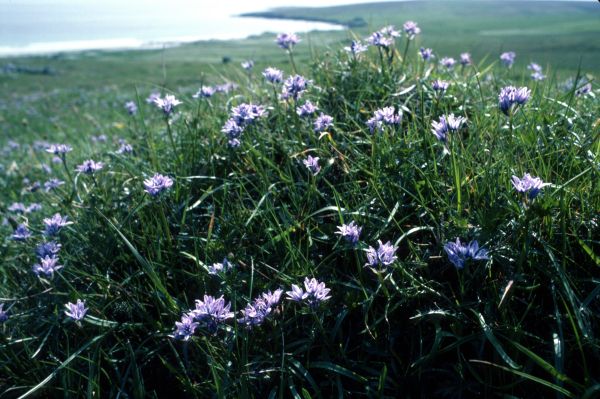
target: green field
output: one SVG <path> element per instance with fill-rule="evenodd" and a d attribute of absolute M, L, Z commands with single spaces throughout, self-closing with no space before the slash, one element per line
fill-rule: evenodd
<path fill-rule="evenodd" d="M 600 117 L 600 91 L 594 77 L 598 73 L 597 8 L 596 3 L 416 2 L 275 11 L 290 17 L 352 21 L 357 31 L 307 33 L 291 52 L 276 47 L 273 33 L 237 41 L 197 43 L 163 50 L 84 53 L 2 60 L 0 85 L 0 398 L 266 398 L 271 399 L 384 398 L 596 398 L 600 389 Z M 353 56 L 343 49 L 350 39 L 412 18 L 424 31 L 412 41 L 405 36 Z M 447 69 L 436 60 L 470 50 L 475 63 Z M 238 84 L 232 91 L 193 99 L 199 87 L 226 82 Z M 543 65 L 547 79 L 534 82 L 525 66 L 532 60 Z M 281 68 L 284 82 L 267 82 L 261 73 L 266 66 Z M 497 62 L 500 51 L 517 51 L 517 62 L 511 69 Z M 432 47 L 438 58 L 428 63 L 417 56 L 419 46 Z M 303 116 L 297 109 L 311 101 L 319 111 Z M 257 61 L 251 73 L 239 67 L 246 58 Z M 182 102 L 170 109 L 163 104 L 171 94 Z M 173 180 L 164 185 L 151 179 L 159 173 Z M 86 315 L 73 310 L 77 300 L 84 301 Z M 160 102 L 145 101 L 152 91 L 159 91 Z M 134 101 L 138 111 L 126 112 L 125 101 Z"/>

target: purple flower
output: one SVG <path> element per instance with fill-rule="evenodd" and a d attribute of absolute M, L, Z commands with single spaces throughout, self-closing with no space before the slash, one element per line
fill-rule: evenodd
<path fill-rule="evenodd" d="M 443 94 L 448 88 L 450 84 L 449 82 L 437 79 L 433 81 L 432 86 L 433 90 L 440 92 Z"/>
<path fill-rule="evenodd" d="M 129 114 L 130 115 L 134 115 L 137 113 L 138 109 L 136 103 L 133 101 L 129 101 L 124 104 L 124 107 Z"/>
<path fill-rule="evenodd" d="M 24 204 L 19 202 L 14 202 L 16 203 L 12 203 L 7 209 L 9 212 L 18 213 L 24 213 L 26 212 L 26 208 Z"/>
<path fill-rule="evenodd" d="M 535 81 L 540 81 L 545 79 L 545 75 L 542 72 L 542 67 L 538 64 L 531 62 L 526 68 L 532 71 L 531 78 Z"/>
<path fill-rule="evenodd" d="M 254 65 L 254 61 L 252 60 L 248 60 L 241 63 L 242 68 L 246 70 L 246 71 L 250 71 L 253 69 Z"/>
<path fill-rule="evenodd" d="M 431 48 L 425 48 L 421 47 L 419 51 L 419 53 L 421 57 L 424 61 L 426 61 L 430 60 L 433 56 L 433 52 Z"/>
<path fill-rule="evenodd" d="M 7 321 L 9 317 L 8 316 L 7 312 L 3 310 L 4 303 L 0 303 L 0 323 L 3 323 Z"/>
<path fill-rule="evenodd" d="M 303 159 L 303 163 L 313 174 L 314 175 L 318 174 L 321 169 L 318 162 L 319 161 L 319 157 L 312 157 L 310 154 L 304 161 Z"/>
<path fill-rule="evenodd" d="M 154 197 L 157 196 L 168 189 L 173 185 L 173 181 L 170 177 L 162 175 L 156 172 L 151 178 L 144 180 L 143 184 L 147 193 Z"/>
<path fill-rule="evenodd" d="M 386 49 L 393 45 L 394 41 L 393 37 L 388 36 L 384 34 L 381 32 L 374 32 L 367 38 L 367 42 L 374 46 L 386 48 Z"/>
<path fill-rule="evenodd" d="M 353 220 L 350 224 L 342 224 L 341 226 L 337 226 L 338 231 L 334 234 L 339 234 L 343 237 L 349 242 L 353 245 L 357 244 L 362 228 L 362 227 L 357 226 Z"/>
<path fill-rule="evenodd" d="M 387 243 L 383 244 L 381 240 L 378 240 L 379 245 L 378 250 L 371 246 L 366 250 L 367 254 L 368 263 L 365 265 L 375 269 L 383 269 L 388 266 L 392 264 L 398 258 L 395 254 L 397 247 L 393 246 L 389 241 Z"/>
<path fill-rule="evenodd" d="M 283 88 L 281 96 L 282 99 L 286 99 L 291 98 L 296 101 L 300 98 L 311 82 L 302 76 L 298 75 L 295 75 L 288 78 L 284 81 Z"/>
<path fill-rule="evenodd" d="M 456 63 L 456 61 L 454 58 L 448 57 L 444 57 L 440 60 L 440 64 L 445 67 L 449 70 L 453 68 Z"/>
<path fill-rule="evenodd" d="M 300 42 L 299 38 L 296 34 L 292 33 L 281 33 L 277 35 L 276 40 L 275 40 L 278 46 L 282 48 L 287 50 L 291 50 L 294 46 Z"/>
<path fill-rule="evenodd" d="M 463 66 L 471 65 L 472 63 L 471 57 L 470 53 L 466 52 L 465 53 L 461 53 L 460 58 L 460 64 Z"/>
<path fill-rule="evenodd" d="M 96 162 L 92 160 L 87 160 L 82 163 L 82 164 L 77 166 L 76 169 L 78 172 L 88 174 L 93 174 L 98 171 L 102 169 L 103 169 L 104 165 L 102 162 Z"/>
<path fill-rule="evenodd" d="M 32 203 L 25 209 L 25 213 L 31 213 L 39 211 L 42 209 L 42 205 L 38 203 Z"/>
<path fill-rule="evenodd" d="M 354 56 L 356 56 L 368 50 L 368 46 L 363 44 L 359 41 L 353 40 L 349 46 L 344 47 L 344 50 L 350 53 Z"/>
<path fill-rule="evenodd" d="M 214 263 L 213 265 L 209 266 L 208 267 L 208 273 L 211 275 L 217 275 L 221 273 L 227 272 L 232 269 L 233 269 L 234 265 L 230 262 L 225 257 L 221 263 Z"/>
<path fill-rule="evenodd" d="M 72 151 L 72 147 L 68 145 L 64 144 L 51 144 L 46 150 L 46 152 L 51 153 L 55 155 L 62 156 L 67 153 L 71 151 Z"/>
<path fill-rule="evenodd" d="M 512 183 L 517 192 L 524 193 L 528 193 L 529 198 L 533 199 L 538 195 L 541 189 L 550 183 L 545 183 L 538 177 L 532 177 L 529 173 L 525 173 L 521 179 L 514 175 L 512 177 Z"/>
<path fill-rule="evenodd" d="M 511 68 L 514 63 L 516 57 L 516 53 L 511 51 L 509 52 L 505 52 L 500 55 L 500 59 L 501 61 L 506 67 Z"/>
<path fill-rule="evenodd" d="M 267 81 L 274 84 L 281 83 L 283 80 L 283 72 L 277 68 L 269 67 L 262 72 L 262 74 Z"/>
<path fill-rule="evenodd" d="M 501 89 L 499 96 L 499 106 L 503 113 L 508 115 L 510 110 L 513 105 L 521 105 L 525 104 L 528 100 L 531 92 L 527 87 L 523 87 L 517 88 L 513 86 L 507 86 Z"/>
<path fill-rule="evenodd" d="M 217 85 L 215 88 L 216 92 L 223 93 L 228 93 L 232 91 L 238 87 L 238 85 L 234 83 L 228 82 L 225 83 L 220 85 Z"/>
<path fill-rule="evenodd" d="M 225 122 L 225 123 L 221 130 L 228 138 L 228 139 L 232 140 L 236 139 L 240 137 L 244 129 L 242 126 L 238 125 L 238 124 L 234 119 L 230 119 Z"/>
<path fill-rule="evenodd" d="M 16 241 L 23 242 L 30 238 L 32 234 L 31 233 L 28 229 L 26 225 L 22 224 L 19 224 L 14 231 L 12 235 L 12 239 Z"/>
<path fill-rule="evenodd" d="M 189 340 L 194 333 L 196 329 L 199 325 L 199 323 L 194 321 L 194 316 L 190 314 L 183 314 L 180 322 L 175 322 L 176 328 L 172 336 L 172 338 L 185 341 Z"/>
<path fill-rule="evenodd" d="M 329 128 L 329 127 L 333 126 L 333 117 L 330 116 L 323 113 L 322 113 L 317 117 L 314 122 L 314 131 L 318 133 L 318 132 L 322 132 Z"/>
<path fill-rule="evenodd" d="M 321 303 L 331 298 L 329 295 L 330 289 L 325 287 L 325 283 L 317 281 L 315 278 L 310 279 L 305 276 L 304 285 L 305 290 L 294 284 L 291 286 L 292 290 L 286 292 L 288 299 L 297 302 L 307 302 L 309 306 L 313 309 L 317 308 Z"/>
<path fill-rule="evenodd" d="M 421 30 L 418 26 L 416 22 L 412 21 L 407 21 L 403 24 L 403 28 L 404 32 L 408 35 L 408 39 L 411 40 L 417 35 L 420 34 Z"/>
<path fill-rule="evenodd" d="M 52 178 L 50 179 L 44 183 L 45 191 L 48 192 L 53 190 L 66 183 L 56 178 Z"/>
<path fill-rule="evenodd" d="M 106 142 L 108 138 L 107 137 L 106 135 L 102 134 L 101 135 L 95 136 L 91 136 L 91 141 L 95 143 L 98 142 Z"/>
<path fill-rule="evenodd" d="M 196 99 L 201 98 L 208 98 L 212 96 L 216 93 L 216 89 L 210 86 L 202 86 L 192 97 Z"/>
<path fill-rule="evenodd" d="M 314 105 L 309 101 L 307 100 L 304 104 L 296 109 L 297 114 L 301 117 L 305 117 L 310 116 L 315 113 L 317 109 L 315 105 Z"/>
<path fill-rule="evenodd" d="M 129 154 L 133 153 L 133 147 L 129 144 L 125 142 L 122 142 L 120 145 L 119 149 L 117 149 L 116 153 L 119 154 Z"/>
<path fill-rule="evenodd" d="M 34 273 L 38 276 L 43 273 L 47 277 L 52 277 L 54 272 L 64 267 L 58 264 L 59 257 L 46 255 L 46 256 L 40 259 L 38 264 L 34 264 L 32 269 Z"/>
<path fill-rule="evenodd" d="M 169 95 L 169 94 L 162 98 L 159 97 L 154 100 L 154 104 L 163 111 L 163 112 L 167 117 L 173 112 L 175 107 L 183 103 L 176 99 L 174 95 Z"/>
<path fill-rule="evenodd" d="M 579 97 L 585 95 L 586 95 L 592 92 L 592 84 L 590 83 L 588 83 L 586 84 L 575 91 L 575 96 Z"/>
<path fill-rule="evenodd" d="M 75 321 L 79 321 L 83 319 L 89 309 L 85 307 L 85 302 L 78 299 L 76 303 L 69 303 L 65 304 L 66 309 L 65 314 L 69 317 Z"/>
<path fill-rule="evenodd" d="M 226 303 L 223 297 L 217 298 L 211 297 L 213 296 L 204 295 L 203 301 L 199 300 L 195 300 L 196 307 L 190 313 L 193 317 L 210 331 L 212 332 L 216 331 L 218 324 L 225 322 L 226 320 L 234 317 L 234 314 L 230 311 L 231 303 Z"/>
<path fill-rule="evenodd" d="M 50 218 L 44 218 L 43 221 L 45 228 L 43 234 L 47 236 L 54 236 L 58 234 L 62 228 L 68 225 L 72 224 L 72 222 L 69 222 L 67 216 L 63 217 L 58 213 L 56 213 Z"/>
<path fill-rule="evenodd" d="M 466 118 L 458 116 L 456 118 L 453 113 L 449 115 L 443 115 L 439 117 L 439 121 L 432 121 L 432 132 L 440 141 L 445 142 L 447 141 L 447 136 L 449 133 L 453 133 L 457 132 L 466 121 Z"/>
<path fill-rule="evenodd" d="M 261 325 L 272 313 L 278 304 L 280 300 L 283 291 L 282 289 L 278 289 L 273 292 L 270 291 L 263 293 L 246 306 L 244 310 L 241 310 L 242 318 L 238 319 L 238 323 L 244 324 L 248 328 Z"/>
<path fill-rule="evenodd" d="M 367 125 L 372 133 L 383 130 L 384 125 L 391 126 L 400 124 L 402 120 L 402 114 L 399 110 L 396 115 L 394 106 L 385 107 L 374 112 L 374 116 L 367 121 Z"/>
<path fill-rule="evenodd" d="M 161 97 L 161 96 L 160 92 L 153 91 L 146 99 L 146 103 L 151 104 L 155 104 L 157 99 L 160 99 Z"/>
<path fill-rule="evenodd" d="M 243 103 L 235 107 L 231 111 L 231 118 L 237 125 L 242 126 L 248 125 L 252 123 L 257 119 L 264 117 L 267 113 L 264 107 L 259 105 L 249 104 Z"/>
<path fill-rule="evenodd" d="M 445 252 L 446 252 L 451 263 L 453 263 L 458 270 L 464 268 L 465 263 L 468 259 L 479 260 L 485 260 L 489 259 L 487 250 L 480 248 L 478 242 L 475 240 L 465 245 L 461 244 L 459 238 L 456 238 L 456 242 L 448 242 L 444 247 Z"/>
<path fill-rule="evenodd" d="M 62 247 L 61 244 L 54 241 L 42 243 L 37 246 L 35 251 L 37 256 L 40 258 L 51 257 L 56 257 Z"/>

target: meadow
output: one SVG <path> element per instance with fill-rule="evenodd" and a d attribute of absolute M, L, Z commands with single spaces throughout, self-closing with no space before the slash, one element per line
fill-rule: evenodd
<path fill-rule="evenodd" d="M 381 16 L 349 33 L 284 36 L 265 35 L 240 41 L 209 42 L 157 51 L 87 53 L 6 60 L 28 69 L 1 74 L 1 97 L 0 225 L 0 398 L 51 397 L 327 398 L 332 397 L 524 397 L 593 398 L 599 396 L 600 232 L 600 128 L 597 71 L 573 44 L 568 59 L 522 40 L 507 48 L 466 42 L 443 48 L 429 43 L 442 41 L 446 27 L 423 14 L 416 26 L 399 13 L 396 21 Z M 355 19 L 357 8 L 345 7 L 321 13 L 343 21 Z M 593 31 L 592 16 L 583 10 L 581 26 Z M 595 47 L 584 32 L 565 35 Z M 311 10 L 286 11 L 308 18 Z M 395 22 L 396 29 L 371 25 Z"/>

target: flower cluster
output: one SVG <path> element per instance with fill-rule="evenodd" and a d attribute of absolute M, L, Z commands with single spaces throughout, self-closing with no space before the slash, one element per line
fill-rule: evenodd
<path fill-rule="evenodd" d="M 210 86 L 202 86 L 193 96 L 192 94 L 192 98 L 198 99 L 199 98 L 207 98 L 211 97 L 216 93 L 216 89 L 214 87 Z"/>
<path fill-rule="evenodd" d="M 278 289 L 273 292 L 269 291 L 261 294 L 260 296 L 256 298 L 250 303 L 246 305 L 245 309 L 241 310 L 242 318 L 238 319 L 237 322 L 244 325 L 248 328 L 259 326 L 274 312 L 281 298 L 283 291 L 282 289 Z"/>
<path fill-rule="evenodd" d="M 127 111 L 129 115 L 134 115 L 137 113 L 138 109 L 137 104 L 133 101 L 129 101 L 124 104 L 124 105 L 125 110 Z"/>
<path fill-rule="evenodd" d="M 228 139 L 228 145 L 233 148 L 238 147 L 241 143 L 239 139 L 246 127 L 252 124 L 257 120 L 267 115 L 266 109 L 262 106 L 253 104 L 242 103 L 236 107 L 232 108 L 230 118 L 225 123 L 221 130 L 225 134 Z"/>
<path fill-rule="evenodd" d="M 454 58 L 450 57 L 444 57 L 440 60 L 440 64 L 449 70 L 450 70 L 455 66 L 456 62 L 456 61 Z"/>
<path fill-rule="evenodd" d="M 407 34 L 409 40 L 413 40 L 414 39 L 416 35 L 420 34 L 421 30 L 418 26 L 416 22 L 412 21 L 406 21 L 403 25 L 403 29 L 406 34 Z"/>
<path fill-rule="evenodd" d="M 283 72 L 277 68 L 269 67 L 262 72 L 262 74 L 266 80 L 267 81 L 271 83 L 276 84 L 281 83 L 283 80 Z"/>
<path fill-rule="evenodd" d="M 307 117 L 312 115 L 316 112 L 317 108 L 314 104 L 307 100 L 304 104 L 296 109 L 297 114 L 301 117 Z"/>
<path fill-rule="evenodd" d="M 44 218 L 42 223 L 46 226 L 43 234 L 47 236 L 56 236 L 60 231 L 64 227 L 73 223 L 69 222 L 67 216 L 62 217 L 59 213 L 55 213 L 51 218 Z"/>
<path fill-rule="evenodd" d="M 234 265 L 226 258 L 224 258 L 222 262 L 219 263 L 215 263 L 207 267 L 209 275 L 217 275 L 221 273 L 225 273 L 234 268 Z"/>
<path fill-rule="evenodd" d="M 384 269 L 396 261 L 397 257 L 395 253 L 398 248 L 390 243 L 389 241 L 385 244 L 380 240 L 378 240 L 379 246 L 376 250 L 372 245 L 366 251 L 368 263 L 364 266 L 369 266 L 372 270 L 376 271 Z"/>
<path fill-rule="evenodd" d="M 314 175 L 318 174 L 321 169 L 321 168 L 318 162 L 319 161 L 319 157 L 313 157 L 309 154 L 308 156 L 303 162 L 307 169 L 309 169 L 313 174 Z"/>
<path fill-rule="evenodd" d="M 371 133 L 383 131 L 384 126 L 392 126 L 399 125 L 402 120 L 402 115 L 401 111 L 396 112 L 394 107 L 390 106 L 375 111 L 374 116 L 367 121 L 366 123 Z"/>
<path fill-rule="evenodd" d="M 460 64 L 464 67 L 472 64 L 472 61 L 470 53 L 466 52 L 460 54 Z"/>
<path fill-rule="evenodd" d="M 192 309 L 182 315 L 180 322 L 176 322 L 176 329 L 172 336 L 174 339 L 188 340 L 194 333 L 197 327 L 204 327 L 209 333 L 215 333 L 220 325 L 235 316 L 230 310 L 231 304 L 225 302 L 223 297 L 216 298 L 208 295 L 204 295 L 203 300 L 195 300 L 195 309 Z"/>
<path fill-rule="evenodd" d="M 448 88 L 450 84 L 450 82 L 438 79 L 437 79 L 433 81 L 432 86 L 433 90 L 442 94 L 445 93 Z"/>
<path fill-rule="evenodd" d="M 390 25 L 383 28 L 373 33 L 367 38 L 367 42 L 372 45 L 386 49 L 390 48 L 394 44 L 395 38 L 400 37 L 400 32 L 396 30 L 394 26 Z"/>
<path fill-rule="evenodd" d="M 59 156 L 62 156 L 71 151 L 72 151 L 72 147 L 68 145 L 64 144 L 51 144 L 46 150 L 46 152 Z"/>
<path fill-rule="evenodd" d="M 168 117 L 174 112 L 174 108 L 182 103 L 182 102 L 176 99 L 174 95 L 169 95 L 169 94 L 164 97 L 165 98 L 157 97 L 152 100 L 154 104 L 163 111 L 164 115 Z"/>
<path fill-rule="evenodd" d="M 12 239 L 16 241 L 23 242 L 30 238 L 32 234 L 31 233 L 25 224 L 19 224 L 14 231 L 12 235 Z"/>
<path fill-rule="evenodd" d="M 54 272 L 64 267 L 58 264 L 59 258 L 55 255 L 45 255 L 44 257 L 39 259 L 39 263 L 34 264 L 32 270 L 38 277 L 41 273 L 50 278 L 53 276 Z"/>
<path fill-rule="evenodd" d="M 433 52 L 434 51 L 430 48 L 425 48 L 421 47 L 419 50 L 419 54 L 423 60 L 424 61 L 428 61 L 432 58 L 434 57 Z"/>
<path fill-rule="evenodd" d="M 300 39 L 296 34 L 292 33 L 281 33 L 279 34 L 278 34 L 275 41 L 276 41 L 277 45 L 283 49 L 287 50 L 291 50 L 294 46 L 300 42 Z"/>
<path fill-rule="evenodd" d="M 321 113 L 315 120 L 313 125 L 314 127 L 314 131 L 318 133 L 324 131 L 330 127 L 333 126 L 333 117 L 330 116 L 323 113 Z"/>
<path fill-rule="evenodd" d="M 338 231 L 334 233 L 340 235 L 350 243 L 353 245 L 357 244 L 363 227 L 359 227 L 353 220 L 350 224 L 342 224 L 341 226 L 337 226 Z"/>
<path fill-rule="evenodd" d="M 143 184 L 146 192 L 152 196 L 155 197 L 167 190 L 173 185 L 173 181 L 170 177 L 157 173 L 155 173 L 152 177 L 144 180 Z"/>
<path fill-rule="evenodd" d="M 449 115 L 444 115 L 440 116 L 438 121 L 432 121 L 432 133 L 441 141 L 445 143 L 447 140 L 449 133 L 454 133 L 460 130 L 461 126 L 466 122 L 466 118 L 459 116 L 455 117 L 453 113 Z"/>
<path fill-rule="evenodd" d="M 516 53 L 512 51 L 508 51 L 510 52 L 505 52 L 500 55 L 500 59 L 501 61 L 506 67 L 511 68 L 515 61 L 516 55 Z"/>
<path fill-rule="evenodd" d="M 103 169 L 104 165 L 102 162 L 98 162 L 91 160 L 87 160 L 82 163 L 82 164 L 77 166 L 76 169 L 78 172 L 91 175 L 100 170 Z"/>
<path fill-rule="evenodd" d="M 527 87 L 523 87 L 517 88 L 513 86 L 507 86 L 501 89 L 499 96 L 499 106 L 502 111 L 505 115 L 509 115 L 509 113 L 513 105 L 521 105 L 525 104 L 528 100 L 531 92 Z"/>
<path fill-rule="evenodd" d="M 532 62 L 527 67 L 527 69 L 531 70 L 532 72 L 530 76 L 535 81 L 539 81 L 544 80 L 546 76 L 542 73 L 542 68 L 539 64 Z"/>
<path fill-rule="evenodd" d="M 545 183 L 538 177 L 532 177 L 529 173 L 525 173 L 522 178 L 518 178 L 517 176 L 513 175 L 511 179 L 514 187 L 517 191 L 521 193 L 526 193 L 529 197 L 531 199 L 535 198 L 543 187 L 550 183 Z"/>
<path fill-rule="evenodd" d="M 291 291 L 287 291 L 286 294 L 289 300 L 296 302 L 304 302 L 308 304 L 310 308 L 315 309 L 323 302 L 331 298 L 329 295 L 330 289 L 326 287 L 324 282 L 318 282 L 315 278 L 309 279 L 307 276 L 304 281 L 304 290 L 300 287 L 298 285 L 292 284 Z"/>
<path fill-rule="evenodd" d="M 354 56 L 355 57 L 364 52 L 368 50 L 368 46 L 363 44 L 359 41 L 355 40 L 353 40 L 349 46 L 344 47 L 344 50 L 348 52 Z"/>
<path fill-rule="evenodd" d="M 489 259 L 487 250 L 480 248 L 478 242 L 475 240 L 467 244 L 461 244 L 460 239 L 456 237 L 456 242 L 448 242 L 444 247 L 445 252 L 446 252 L 451 263 L 454 264 L 457 269 L 462 269 L 468 259 L 479 260 L 485 260 Z"/>
<path fill-rule="evenodd" d="M 75 321 L 80 321 L 84 318 L 86 314 L 89 309 L 85 307 L 85 301 L 81 301 L 80 299 L 77 299 L 76 303 L 69 303 L 65 304 L 66 309 L 65 314 L 69 317 Z"/>
<path fill-rule="evenodd" d="M 301 98 L 302 94 L 307 90 L 309 84 L 313 82 L 300 75 L 291 76 L 284 81 L 281 97 L 283 99 L 292 99 L 296 101 Z"/>

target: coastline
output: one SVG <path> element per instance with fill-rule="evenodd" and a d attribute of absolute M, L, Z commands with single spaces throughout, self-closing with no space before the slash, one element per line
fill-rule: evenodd
<path fill-rule="evenodd" d="M 265 28 L 265 30 L 240 36 L 233 35 L 209 36 L 205 35 L 195 36 L 174 37 L 154 40 L 142 40 L 131 38 L 124 38 L 89 40 L 81 40 L 31 43 L 25 46 L 16 47 L 0 46 L 0 60 L 5 60 L 35 57 L 44 57 L 71 56 L 83 54 L 112 52 L 157 50 L 213 42 L 226 42 L 238 40 L 245 40 L 255 37 L 259 37 L 271 33 L 275 34 L 279 32 L 273 29 Z M 330 20 L 310 18 L 294 18 L 269 16 L 235 15 L 234 18 L 246 18 L 265 19 L 283 22 L 295 21 L 309 23 L 306 29 L 299 29 L 291 31 L 299 33 L 338 31 L 348 28 L 345 24 Z M 262 13 L 250 13 L 258 15 Z"/>

